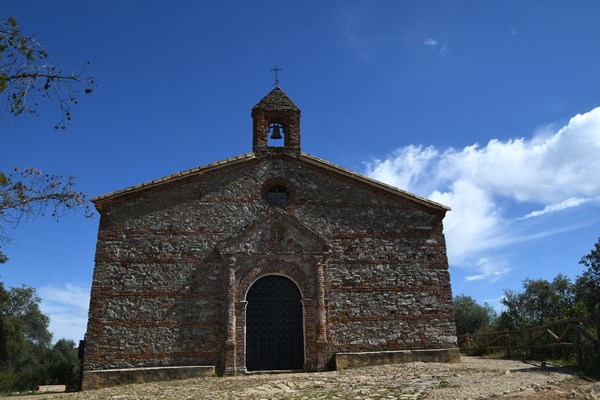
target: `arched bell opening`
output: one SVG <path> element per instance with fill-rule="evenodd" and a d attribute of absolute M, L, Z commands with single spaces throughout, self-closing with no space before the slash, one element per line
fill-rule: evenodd
<path fill-rule="evenodd" d="M 270 121 L 268 125 L 268 133 L 267 131 L 268 139 L 268 146 L 273 147 L 279 147 L 284 146 L 285 143 L 284 136 L 286 132 L 283 124 L 277 121 Z"/>

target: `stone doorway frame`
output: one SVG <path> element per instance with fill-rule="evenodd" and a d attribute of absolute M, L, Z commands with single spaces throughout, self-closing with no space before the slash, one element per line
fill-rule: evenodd
<path fill-rule="evenodd" d="M 302 295 L 304 334 L 304 369 L 326 370 L 328 358 L 327 349 L 327 341 L 326 304 L 324 278 L 324 264 L 319 263 L 313 268 L 314 274 L 305 274 L 300 266 L 295 263 L 277 260 L 267 261 L 258 267 L 252 268 L 241 277 L 237 277 L 236 257 L 231 256 L 227 258 L 228 283 L 226 299 L 226 336 L 224 346 L 224 372 L 228 374 L 246 373 L 246 313 L 247 305 L 246 296 L 248 291 L 254 282 L 263 277 L 271 275 L 279 275 L 288 278 L 297 285 Z"/>
<path fill-rule="evenodd" d="M 305 370 L 326 370 L 328 359 L 327 307 L 328 299 L 325 278 L 327 261 L 330 255 L 330 245 L 323 237 L 303 224 L 284 210 L 276 208 L 263 217 L 256 220 L 239 233 L 223 243 L 217 250 L 222 260 L 223 281 L 224 289 L 222 368 L 226 374 L 247 373 L 245 364 L 246 354 L 246 294 L 251 285 L 262 276 L 271 275 L 282 275 L 294 281 L 303 295 L 305 352 Z M 283 235 L 273 235 L 274 227 L 283 231 Z"/>

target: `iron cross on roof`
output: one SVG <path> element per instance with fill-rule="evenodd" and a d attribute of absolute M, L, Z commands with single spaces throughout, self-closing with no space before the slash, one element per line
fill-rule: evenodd
<path fill-rule="evenodd" d="M 273 71 L 275 75 L 275 82 L 274 86 L 279 86 L 278 73 L 279 72 L 283 70 L 275 64 L 274 68 L 270 69 L 270 71 Z"/>

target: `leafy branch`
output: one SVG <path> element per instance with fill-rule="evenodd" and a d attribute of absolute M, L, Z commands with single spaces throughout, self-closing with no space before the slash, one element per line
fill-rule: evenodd
<path fill-rule="evenodd" d="M 60 175 L 46 174 L 35 168 L 20 169 L 16 166 L 8 176 L 0 171 L 0 248 L 10 240 L 6 232 L 6 227 L 10 226 L 15 227 L 24 219 L 29 220 L 50 212 L 52 217 L 59 219 L 67 212 L 73 210 L 79 212 L 87 217 L 91 217 L 92 213 L 85 195 L 75 190 L 75 180 L 73 176 L 63 179 Z M 6 257 L 0 252 L 0 263 L 6 262 Z"/>
<path fill-rule="evenodd" d="M 65 129 L 72 117 L 71 106 L 78 103 L 77 99 L 81 89 L 87 94 L 92 93 L 95 82 L 93 77 L 84 75 L 89 64 L 87 62 L 80 72 L 71 74 L 65 73 L 62 67 L 46 64 L 49 54 L 39 42 L 32 37 L 21 33 L 17 26 L 17 22 L 13 17 L 9 17 L 6 22 L 0 22 L 0 95 L 5 97 L 6 113 L 16 116 L 26 113 L 37 114 L 38 107 L 37 98 L 53 99 L 57 102 L 60 112 L 60 118 L 54 129 Z"/>

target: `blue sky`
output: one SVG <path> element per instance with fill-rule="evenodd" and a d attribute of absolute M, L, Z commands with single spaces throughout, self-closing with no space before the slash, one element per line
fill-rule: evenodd
<path fill-rule="evenodd" d="M 76 71 L 88 60 L 98 85 L 93 95 L 82 97 L 66 132 L 52 129 L 59 116 L 52 104 L 43 103 L 38 117 L 13 118 L 3 115 L 1 121 L 0 169 L 35 166 L 45 172 L 77 176 L 78 188 L 93 197 L 252 150 L 250 108 L 273 88 L 272 66 L 280 65 L 280 86 L 302 110 L 302 150 L 452 207 L 445 223 L 453 291 L 496 306 L 505 289 L 518 289 L 526 277 L 551 279 L 561 272 L 572 278 L 584 271 L 577 261 L 590 251 L 600 233 L 600 55 L 598 49 L 600 4 L 596 1 L 300 1 L 117 1 L 85 2 L 73 1 L 4 2 L 1 17 L 15 16 L 24 32 L 34 34 L 52 55 L 50 61 Z M 11 259 L 0 267 L 0 278 L 8 286 L 30 285 L 38 289 L 56 338 L 82 339 L 85 330 L 99 217 L 85 219 L 75 213 L 58 221 L 46 217 L 20 225 L 11 232 L 13 243 L 3 250 Z"/>

